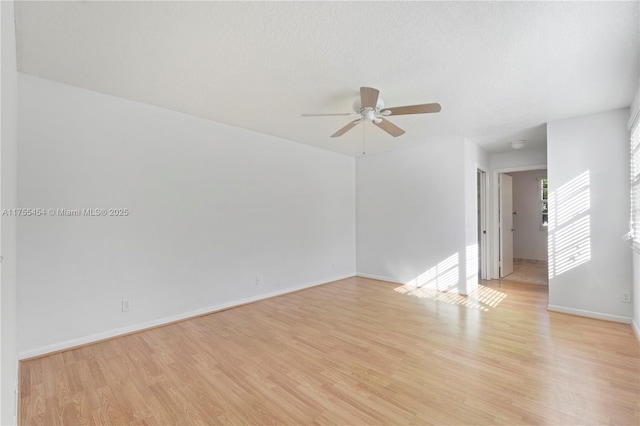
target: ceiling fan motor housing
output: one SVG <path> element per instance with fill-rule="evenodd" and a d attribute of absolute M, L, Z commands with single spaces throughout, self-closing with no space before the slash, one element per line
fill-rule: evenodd
<path fill-rule="evenodd" d="M 356 113 L 360 114 L 363 110 L 362 104 L 360 98 L 357 98 L 353 103 L 353 109 Z M 384 102 L 382 98 L 378 97 L 375 110 L 377 112 L 384 108 Z"/>

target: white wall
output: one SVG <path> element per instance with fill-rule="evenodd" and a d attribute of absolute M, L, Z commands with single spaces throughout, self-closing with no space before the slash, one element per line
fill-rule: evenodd
<path fill-rule="evenodd" d="M 16 218 L 2 216 L 0 224 L 0 235 L 1 254 L 3 258 L 1 265 L 0 308 L 1 325 L 0 330 L 0 381 L 1 385 L 0 412 L 0 425 L 16 424 L 16 395 L 18 371 L 17 348 L 16 277 Z M 5 210 L 16 207 L 17 177 L 17 78 L 14 9 L 13 1 L 1 1 L 0 6 L 0 46 L 1 53 L 0 76 L 0 91 L 1 95 L 0 110 L 1 143 L 0 147 L 1 191 L 0 207 Z"/>
<path fill-rule="evenodd" d="M 629 133 L 627 127 L 629 112 L 628 108 L 553 122 L 548 124 L 548 172 L 550 196 L 549 251 L 549 309 L 600 318 L 629 322 L 632 314 L 632 305 L 620 301 L 621 292 L 631 290 L 632 276 L 632 258 L 628 242 L 622 241 L 621 236 L 628 232 L 629 208 Z"/>
<path fill-rule="evenodd" d="M 420 146 L 357 158 L 356 164 L 357 184 L 356 222 L 357 226 L 357 270 L 359 275 L 403 283 L 432 286 L 439 289 L 466 293 L 465 275 L 466 251 L 464 222 L 465 214 L 464 143 L 462 139 L 444 139 L 427 141 Z"/>
<path fill-rule="evenodd" d="M 508 173 L 513 177 L 513 209 L 515 213 L 513 221 L 515 231 L 513 235 L 514 247 L 513 258 L 534 260 L 547 261 L 547 229 L 541 226 L 541 202 L 540 183 L 542 179 L 546 178 L 547 170 L 534 170 L 530 171 Z"/>
<path fill-rule="evenodd" d="M 19 277 L 18 312 L 20 357 L 29 356 L 190 315 L 355 274 L 355 160 L 350 157 L 167 110 L 19 74 L 19 201 L 22 208 L 129 208 L 128 217 L 21 217 L 18 226 Z M 131 312 L 121 313 L 121 299 L 131 298 Z M 256 275 L 261 277 L 261 285 L 256 285 Z"/>
<path fill-rule="evenodd" d="M 527 149 L 513 150 L 505 152 L 495 153 L 490 154 L 490 166 L 492 170 L 509 169 L 514 169 L 524 167 L 547 164 L 547 148 L 539 148 L 537 149 Z"/>
<path fill-rule="evenodd" d="M 640 341 L 640 253 L 633 251 L 633 275 L 632 294 L 633 310 L 632 325 L 637 339 Z"/>

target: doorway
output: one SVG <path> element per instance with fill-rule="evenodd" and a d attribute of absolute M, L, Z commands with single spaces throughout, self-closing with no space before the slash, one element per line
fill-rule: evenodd
<path fill-rule="evenodd" d="M 513 226 L 514 230 L 513 239 L 514 275 L 510 276 L 510 280 L 528 282 L 547 285 L 548 249 L 547 227 L 548 223 L 547 188 L 547 170 L 532 170 L 510 173 L 513 183 Z"/>
<path fill-rule="evenodd" d="M 504 207 L 501 209 L 501 175 L 510 174 L 527 171 L 542 170 L 547 170 L 546 164 L 538 164 L 536 165 L 496 169 L 491 172 L 491 205 L 490 209 L 491 215 L 487 229 L 488 235 L 487 250 L 489 255 L 488 268 L 488 279 L 500 279 L 503 273 L 508 271 L 508 269 L 501 271 L 501 263 L 504 255 L 508 255 L 509 249 L 505 251 L 504 243 L 501 247 L 501 240 L 502 236 L 508 237 L 508 236 L 518 232 L 517 227 L 513 223 L 514 217 L 519 219 L 517 210 L 515 216 L 513 213 L 513 207 Z M 514 247 L 510 256 L 510 262 L 518 258 L 518 254 L 513 252 Z M 511 215 L 507 215 L 501 220 L 500 215 L 501 211 L 504 212 L 511 210 Z M 502 225 L 506 220 L 506 226 L 502 230 Z M 513 190 L 512 188 L 511 198 L 513 203 Z M 505 184 L 503 179 L 503 190 Z M 510 230 L 515 228 L 515 232 Z M 504 260 L 509 262 L 509 258 Z"/>

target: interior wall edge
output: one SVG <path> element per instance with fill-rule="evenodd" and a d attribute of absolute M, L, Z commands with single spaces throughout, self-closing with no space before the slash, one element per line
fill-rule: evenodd
<path fill-rule="evenodd" d="M 579 316 L 596 319 L 627 324 L 632 324 L 632 318 L 630 317 L 590 311 L 549 304 L 547 309 L 549 311 Z"/>
<path fill-rule="evenodd" d="M 634 334 L 639 344 L 640 344 L 640 327 L 634 318 L 631 322 L 632 328 L 634 332 Z"/>
<path fill-rule="evenodd" d="M 78 347 L 87 345 L 158 327 L 164 326 L 200 316 L 214 313 L 271 298 L 326 284 L 344 279 L 353 277 L 355 274 L 346 274 L 325 279 L 251 297 L 211 306 L 145 322 L 85 336 L 39 347 L 22 351 L 18 353 L 18 360 L 23 361 L 44 356 Z"/>
<path fill-rule="evenodd" d="M 17 425 L 19 377 L 17 313 L 17 295 L 18 291 L 17 268 L 17 217 L 4 217 L 0 221 L 0 246 L 2 255 L 0 295 L 0 425 Z M 1 190 L 0 203 L 3 209 L 17 208 L 18 121 L 17 107 L 18 103 L 18 94 L 16 54 L 16 32 L 14 14 L 14 0 L 0 1 L 0 148 L 1 175 L 0 180 Z"/>

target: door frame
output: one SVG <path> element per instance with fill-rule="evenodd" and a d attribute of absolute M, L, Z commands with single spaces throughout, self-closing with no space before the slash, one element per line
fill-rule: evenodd
<path fill-rule="evenodd" d="M 498 173 L 499 185 L 498 203 L 499 207 L 498 215 L 499 255 L 498 263 L 499 265 L 499 277 L 503 278 L 513 273 L 514 246 L 513 199 L 513 177 L 508 173 Z M 508 186 L 508 191 L 504 189 Z M 509 251 L 505 247 L 510 247 Z M 504 202 L 508 199 L 508 203 Z"/>
<path fill-rule="evenodd" d="M 480 234 L 480 239 L 478 249 L 480 279 L 485 280 L 489 279 L 489 271 L 491 266 L 489 244 L 490 239 L 489 224 L 489 204 L 488 200 L 489 190 L 489 171 L 480 165 L 476 165 L 476 178 L 481 182 L 475 182 L 480 191 L 476 197 L 480 204 L 477 208 L 479 215 L 477 222 L 478 229 L 483 230 Z"/>
<path fill-rule="evenodd" d="M 491 205 L 491 219 L 490 234 L 491 254 L 489 275 L 490 273 L 490 279 L 499 279 L 499 268 L 500 254 L 499 249 L 500 245 L 499 226 L 499 174 L 535 170 L 547 170 L 547 164 L 536 164 L 527 166 L 513 167 L 493 169 L 491 179 L 492 200 Z"/>

